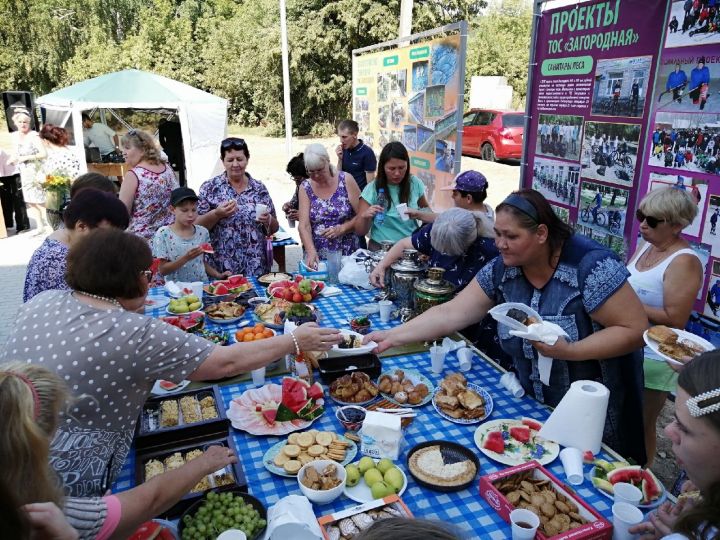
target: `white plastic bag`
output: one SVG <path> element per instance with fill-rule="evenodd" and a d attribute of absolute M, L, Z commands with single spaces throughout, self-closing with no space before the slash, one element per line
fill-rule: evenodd
<path fill-rule="evenodd" d="M 374 289 L 373 285 L 369 281 L 369 274 L 365 271 L 365 266 L 362 262 L 358 262 L 353 253 L 353 255 L 342 257 L 342 267 L 338 276 L 340 283 L 341 283 L 369 290 Z"/>

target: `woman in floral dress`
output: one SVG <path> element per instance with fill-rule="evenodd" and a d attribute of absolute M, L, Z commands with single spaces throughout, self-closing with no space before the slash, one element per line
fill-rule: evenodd
<path fill-rule="evenodd" d="M 253 178 L 246 170 L 249 158 L 249 151 L 244 139 L 230 137 L 221 142 L 220 155 L 225 171 L 203 183 L 199 189 L 198 224 L 204 226 L 210 231 L 210 237 L 215 253 L 210 255 L 208 262 L 220 272 L 230 271 L 234 274 L 258 276 L 271 270 L 272 263 L 272 248 L 268 249 L 266 240 L 280 228 L 274 206 L 267 189 L 263 183 Z M 268 210 L 257 216 L 255 207 L 259 204 L 265 205 Z"/>
<path fill-rule="evenodd" d="M 121 140 L 125 162 L 131 169 L 124 174 L 119 196 L 130 212 L 131 220 L 128 230 L 150 241 L 161 226 L 173 224 L 174 216 L 170 209 L 170 194 L 179 184 L 171 167 L 161 159 L 159 149 L 151 135 L 142 131 L 130 130 Z"/>
<path fill-rule="evenodd" d="M 342 251 L 342 255 L 349 255 L 358 248 L 358 238 L 354 232 L 354 224 L 359 202 L 360 190 L 350 173 L 339 172 L 331 165 L 329 156 L 325 148 L 319 144 L 311 144 L 305 149 L 304 158 L 308 179 L 303 182 L 299 191 L 299 231 L 305 253 L 305 264 L 310 268 L 317 268 L 318 260 L 326 258 L 329 251 Z"/>

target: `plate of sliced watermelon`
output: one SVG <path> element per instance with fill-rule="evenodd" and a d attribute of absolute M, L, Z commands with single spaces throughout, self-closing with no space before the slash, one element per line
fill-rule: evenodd
<path fill-rule="evenodd" d="M 247 278 L 241 275 L 235 275 L 223 280 L 214 281 L 207 285 L 203 286 L 204 293 L 210 297 L 217 296 L 224 296 L 230 294 L 241 294 L 251 289 L 252 285 Z"/>
<path fill-rule="evenodd" d="M 226 414 L 234 428 L 245 431 L 253 435 L 282 435 L 295 431 L 305 429 L 324 413 L 323 388 L 318 382 L 312 385 L 301 379 L 285 377 L 281 385 L 269 384 L 259 388 L 248 390 L 239 396 L 233 398 Z"/>
<path fill-rule="evenodd" d="M 523 418 L 519 420 L 509 419 L 500 419 L 484 423 L 475 431 L 474 440 L 477 447 L 488 457 L 500 463 L 512 466 L 524 463 L 535 459 L 542 465 L 548 464 L 558 457 L 560 449 L 558 443 L 541 438 L 538 433 L 543 425 L 535 419 Z"/>
<path fill-rule="evenodd" d="M 643 498 L 638 506 L 643 509 L 650 509 L 655 508 L 664 502 L 667 497 L 667 493 L 663 485 L 655 476 L 650 469 L 644 469 L 638 465 L 631 465 L 624 461 L 612 462 L 600 459 L 594 459 L 594 466 L 588 474 L 587 477 L 599 492 L 610 499 L 614 498 L 613 485 L 620 482 L 630 483 L 642 491 Z"/>

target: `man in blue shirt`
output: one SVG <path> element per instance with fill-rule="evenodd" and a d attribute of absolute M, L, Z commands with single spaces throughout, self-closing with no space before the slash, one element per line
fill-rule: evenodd
<path fill-rule="evenodd" d="M 352 175 L 361 191 L 374 179 L 377 166 L 377 162 L 376 157 L 372 149 L 364 144 L 362 140 L 358 138 L 359 127 L 356 121 L 349 120 L 344 120 L 338 125 L 337 132 L 340 139 L 340 145 L 336 148 L 336 153 L 338 157 L 338 170 L 346 172 Z"/>

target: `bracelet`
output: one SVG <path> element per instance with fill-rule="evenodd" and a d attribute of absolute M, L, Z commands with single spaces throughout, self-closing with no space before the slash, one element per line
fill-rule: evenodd
<path fill-rule="evenodd" d="M 291 337 L 293 341 L 295 347 L 296 353 L 296 355 L 300 355 L 301 351 L 298 340 L 294 334 L 294 331 L 290 331 L 289 334 Z"/>

